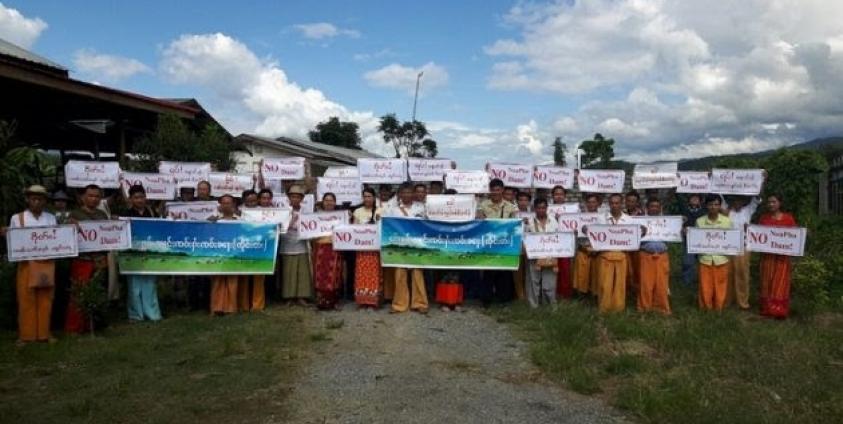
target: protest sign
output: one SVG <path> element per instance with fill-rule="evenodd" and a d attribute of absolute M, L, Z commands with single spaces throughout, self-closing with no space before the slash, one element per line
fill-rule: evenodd
<path fill-rule="evenodd" d="M 88 252 L 107 251 L 124 250 L 131 247 L 131 232 L 129 220 L 101 220 L 99 221 L 81 221 L 78 223 L 77 242 L 79 252 Z"/>
<path fill-rule="evenodd" d="M 662 162 L 664 163 L 642 164 L 635 164 L 632 182 L 633 189 L 649 189 L 670 188 L 677 187 L 678 183 L 678 177 L 677 172 L 678 166 L 676 162 Z"/>
<path fill-rule="evenodd" d="M 583 227 L 593 225 L 599 223 L 601 214 L 597 213 L 578 213 L 576 214 L 566 214 L 560 215 L 557 221 L 561 230 L 568 231 L 572 231 L 576 232 L 577 236 L 584 239 L 586 235 L 582 230 Z"/>
<path fill-rule="evenodd" d="M 535 215 L 535 213 L 534 212 L 526 211 L 518 211 L 516 215 L 517 219 L 533 219 Z"/>
<path fill-rule="evenodd" d="M 462 194 L 471 194 L 488 193 L 490 179 L 488 173 L 484 171 L 462 171 L 452 170 L 445 173 L 445 185 L 447 189 L 453 189 Z"/>
<path fill-rule="evenodd" d="M 484 269 L 515 270 L 519 268 L 523 231 L 522 220 L 516 219 L 477 220 L 463 223 L 454 223 L 398 217 L 383 217 L 381 221 L 381 255 L 382 265 L 386 267 L 462 269 Z"/>
<path fill-rule="evenodd" d="M 364 183 L 387 184 L 401 184 L 407 180 L 407 162 L 403 159 L 360 158 L 357 162 L 360 182 Z"/>
<path fill-rule="evenodd" d="M 624 189 L 625 172 L 622 170 L 603 170 L 581 169 L 577 179 L 578 187 L 581 192 L 592 193 L 622 193 Z"/>
<path fill-rule="evenodd" d="M 292 214 L 292 209 L 288 208 L 241 208 L 241 216 L 244 221 L 249 222 L 270 223 L 279 225 L 279 230 L 282 234 L 286 232 L 291 220 Z"/>
<path fill-rule="evenodd" d="M 325 193 L 333 193 L 336 197 L 337 203 L 340 204 L 347 202 L 354 204 L 358 204 L 362 202 L 362 185 L 360 181 L 356 179 L 319 177 L 317 180 L 317 196 L 321 199 Z"/>
<path fill-rule="evenodd" d="M 679 183 L 676 189 L 677 193 L 709 193 L 711 190 L 711 181 L 709 173 L 707 172 L 678 171 Z"/>
<path fill-rule="evenodd" d="M 333 178 L 359 178 L 359 174 L 358 170 L 356 166 L 331 166 L 326 169 L 322 177 Z"/>
<path fill-rule="evenodd" d="M 310 239 L 327 236 L 330 236 L 335 226 L 340 225 L 348 225 L 349 217 L 348 211 L 340 210 L 342 211 L 318 212 L 310 214 L 300 214 L 298 218 L 298 238 L 302 240 Z"/>
<path fill-rule="evenodd" d="M 315 196 L 312 194 L 305 194 L 300 206 L 300 213 L 305 214 L 313 213 L 315 209 Z M 289 199 L 286 195 L 282 194 L 273 197 L 272 202 L 272 207 L 277 208 L 291 208 L 290 204 Z"/>
<path fill-rule="evenodd" d="M 533 172 L 533 167 L 529 165 L 502 163 L 487 163 L 487 171 L 491 178 L 497 178 L 502 180 L 505 186 L 520 188 L 529 188 L 532 186 Z"/>
<path fill-rule="evenodd" d="M 276 158 L 265 158 L 261 159 L 260 172 L 263 178 L 267 180 L 299 180 L 305 178 L 305 158 L 301 157 L 280 157 Z"/>
<path fill-rule="evenodd" d="M 547 208 L 548 208 L 547 212 L 549 216 L 551 216 L 558 220 L 558 217 L 564 214 L 574 214 L 580 212 L 580 208 L 578 203 L 568 202 L 569 203 L 555 204 L 548 204 Z"/>
<path fill-rule="evenodd" d="M 211 186 L 211 195 L 215 197 L 219 197 L 226 194 L 230 195 L 236 198 L 240 198 L 243 191 L 252 189 L 254 185 L 254 176 L 251 174 L 238 174 L 222 172 L 211 172 L 208 180 Z"/>
<path fill-rule="evenodd" d="M 174 220 L 188 220 L 207 221 L 210 217 L 218 215 L 218 201 L 197 201 L 195 202 L 173 202 L 167 203 L 166 208 L 168 217 Z"/>
<path fill-rule="evenodd" d="M 573 169 L 561 167 L 545 165 L 541 165 L 534 168 L 533 177 L 533 187 L 551 189 L 556 186 L 561 186 L 567 189 L 573 188 L 575 176 L 575 173 Z"/>
<path fill-rule="evenodd" d="M 173 176 L 178 188 L 188 187 L 196 189 L 198 183 L 202 181 L 208 181 L 209 175 L 211 171 L 211 164 L 206 162 L 184 162 L 162 161 L 159 164 L 159 173 Z"/>
<path fill-rule="evenodd" d="M 596 251 L 634 251 L 639 249 L 640 241 L 641 229 L 639 225 L 615 225 L 593 224 L 586 227 L 587 235 L 591 244 L 592 249 Z"/>
<path fill-rule="evenodd" d="M 33 260 L 43 260 L 78 256 L 77 229 L 73 224 L 47 227 L 11 227 L 7 229 L 6 237 L 7 245 L 7 261 L 14 262 Z"/>
<path fill-rule="evenodd" d="M 729 194 L 753 196 L 758 195 L 761 191 L 764 179 L 764 171 L 760 169 L 713 169 L 711 175 L 711 192 L 721 194 Z"/>
<path fill-rule="evenodd" d="M 376 251 L 380 250 L 380 238 L 379 225 L 375 224 L 360 224 L 356 225 L 337 225 L 333 230 L 332 248 L 337 251 Z"/>
<path fill-rule="evenodd" d="M 150 200 L 173 200 L 176 196 L 176 185 L 174 177 L 170 175 L 158 173 L 143 173 L 121 172 L 121 186 L 124 195 L 128 200 L 129 196 L 129 188 L 134 185 L 142 185 L 146 194 L 146 198 Z"/>
<path fill-rule="evenodd" d="M 470 194 L 460 194 L 456 195 L 427 195 L 425 205 L 427 218 L 433 220 L 442 221 L 459 222 L 470 221 L 476 218 L 477 208 L 475 196 Z"/>
<path fill-rule="evenodd" d="M 69 160 L 64 169 L 65 175 L 65 185 L 68 187 L 84 187 L 93 184 L 97 185 L 101 188 L 120 188 L 119 176 L 121 171 L 118 162 L 105 162 Z"/>
<path fill-rule="evenodd" d="M 642 241 L 682 242 L 683 226 L 683 216 L 630 216 L 632 220 L 647 228 L 646 235 L 640 239 Z"/>
<path fill-rule="evenodd" d="M 743 230 L 712 229 L 689 227 L 687 235 L 687 253 L 692 254 L 708 254 L 733 256 L 743 254 Z"/>
<path fill-rule="evenodd" d="M 561 258 L 569 258 L 574 256 L 576 252 L 576 234 L 573 232 L 567 232 L 544 233 L 524 233 L 524 246 L 528 259 Z"/>
<path fill-rule="evenodd" d="M 806 229 L 801 227 L 778 227 L 755 225 L 748 225 L 746 232 L 746 247 L 748 251 L 766 253 L 789 256 L 804 256 L 804 251 L 806 235 Z"/>
<path fill-rule="evenodd" d="M 278 244 L 278 225 L 237 221 L 202 222 L 198 221 L 176 221 L 160 219 L 131 219 L 131 249 L 120 253 L 118 257 L 120 274 L 169 275 L 243 275 L 256 274 L 269 275 L 274 273 Z"/>
<path fill-rule="evenodd" d="M 442 181 L 444 176 L 445 172 L 452 169 L 452 161 L 448 159 L 409 158 L 407 163 L 409 176 L 410 180 L 423 182 L 430 181 Z"/>

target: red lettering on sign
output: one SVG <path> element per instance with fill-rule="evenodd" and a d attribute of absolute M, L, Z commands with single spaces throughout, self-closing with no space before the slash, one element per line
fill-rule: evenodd
<path fill-rule="evenodd" d="M 604 233 L 599 233 L 589 232 L 589 237 L 596 240 L 600 242 L 605 242 L 608 236 Z"/>
<path fill-rule="evenodd" d="M 347 232 L 334 232 L 335 236 L 339 241 L 346 242 L 350 242 L 352 238 L 352 237 L 351 233 Z"/>
<path fill-rule="evenodd" d="M 768 237 L 766 234 L 762 233 L 756 233 L 750 232 L 750 236 L 753 242 L 757 243 L 766 244 L 768 241 Z"/>
<path fill-rule="evenodd" d="M 310 220 L 312 221 L 301 221 L 301 225 L 307 230 L 311 231 L 315 231 L 318 227 L 318 223 L 316 221 Z"/>
<path fill-rule="evenodd" d="M 89 242 L 94 241 L 96 241 L 97 237 L 97 233 L 95 229 L 90 229 L 88 230 L 80 230 L 79 233 L 83 239 L 84 240 Z"/>

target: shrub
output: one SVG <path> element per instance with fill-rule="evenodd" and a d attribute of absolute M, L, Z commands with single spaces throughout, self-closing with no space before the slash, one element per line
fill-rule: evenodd
<path fill-rule="evenodd" d="M 797 262 L 794 267 L 792 275 L 792 301 L 794 309 L 804 314 L 809 315 L 814 313 L 828 305 L 830 300 L 829 291 L 829 285 L 830 273 L 822 261 L 812 256 L 806 256 Z"/>

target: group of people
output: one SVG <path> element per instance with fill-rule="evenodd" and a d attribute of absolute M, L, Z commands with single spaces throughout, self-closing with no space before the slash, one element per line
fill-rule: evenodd
<path fill-rule="evenodd" d="M 215 315 L 264 310 L 268 300 L 327 309 L 338 308 L 344 299 L 355 302 L 360 309 L 373 310 L 386 303 L 393 314 L 414 311 L 424 314 L 430 310 L 429 293 L 437 293 L 435 300 L 444 311 L 460 310 L 466 297 L 479 299 L 483 305 L 523 299 L 532 306 L 557 303 L 557 299 L 594 298 L 601 314 L 625 310 L 629 292 L 634 294 L 637 311 L 670 314 L 670 260 L 666 242 L 645 240 L 637 251 L 594 251 L 582 229 L 573 258 L 528 260 L 523 252 L 518 271 L 484 270 L 434 270 L 382 267 L 379 251 L 340 252 L 333 249 L 331 236 L 308 241 L 298 238 L 298 224 L 306 191 L 302 185 L 292 184 L 286 192 L 293 215 L 287 231 L 281 234 L 276 275 L 245 275 L 166 277 L 127 275 L 127 308 L 130 321 L 161 320 L 156 284 L 165 277 L 186 288 L 189 307 L 205 308 Z M 749 197 L 690 194 L 684 202 L 672 198 L 674 194 L 648 190 L 644 203 L 636 191 L 623 194 L 582 193 L 579 211 L 599 214 L 599 223 L 613 225 L 635 224 L 630 216 L 672 214 L 683 214 L 685 227 L 716 228 L 741 228 L 751 222 L 762 200 Z M 749 309 L 749 256 L 684 255 L 682 263 L 683 283 L 697 286 L 700 309 L 721 310 L 734 300 L 741 309 Z M 427 184 L 402 183 L 393 195 L 393 186 L 364 187 L 360 205 L 338 204 L 335 194 L 325 193 L 317 203 L 318 211 L 347 210 L 353 224 L 374 224 L 384 217 L 424 218 L 427 194 L 457 194 L 437 181 Z M 522 218 L 525 232 L 559 232 L 558 218 L 548 211 L 550 205 L 570 203 L 564 187 L 532 191 L 506 187 L 500 179 L 490 181 L 488 195 L 478 203 L 477 219 Z M 18 264 L 17 283 L 19 342 L 51 340 L 50 320 L 56 284 L 55 261 L 26 261 Z M 69 198 L 61 191 L 51 196 L 44 187 L 34 185 L 25 191 L 27 209 L 11 217 L 10 227 L 34 227 L 114 218 L 103 206 L 103 190 L 94 184 L 79 190 L 78 207 L 69 209 Z M 790 257 L 762 253 L 760 269 L 760 307 L 762 315 L 783 318 L 789 314 Z M 238 220 L 243 208 L 273 207 L 273 191 L 265 189 L 244 191 L 239 199 L 227 194 L 217 198 L 218 214 L 208 218 L 213 221 Z M 104 253 L 85 253 L 69 261 L 69 286 L 87 284 L 115 263 Z M 119 217 L 152 218 L 163 216 L 165 204 L 151 205 L 142 186 L 130 186 Z M 760 225 L 797 226 L 792 215 L 782 211 L 782 197 L 773 194 L 764 199 L 767 211 L 756 220 Z M 71 294 L 63 306 L 64 332 L 77 333 L 87 329 L 83 315 Z M 201 181 L 195 189 L 181 189 L 180 201 L 212 201 L 209 182 Z M 52 196 L 54 214 L 46 210 Z M 459 291 L 444 290 L 457 284 Z"/>

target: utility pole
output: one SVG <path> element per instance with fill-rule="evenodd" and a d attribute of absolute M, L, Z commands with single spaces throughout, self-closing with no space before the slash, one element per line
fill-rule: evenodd
<path fill-rule="evenodd" d="M 417 101 L 418 97 L 419 90 L 420 84 L 420 80 L 423 75 L 423 71 L 422 71 L 418 73 L 417 78 L 415 93 L 413 108 L 412 117 L 412 121 L 415 122 L 416 118 Z"/>

